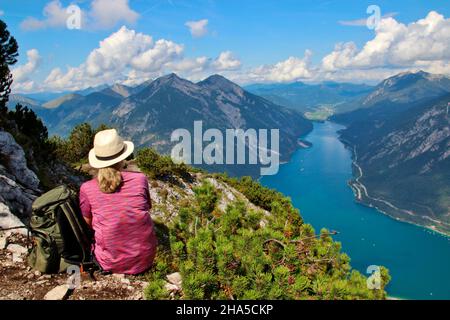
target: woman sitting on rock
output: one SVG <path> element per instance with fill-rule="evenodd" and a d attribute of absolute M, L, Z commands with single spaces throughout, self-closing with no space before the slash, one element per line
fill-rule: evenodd
<path fill-rule="evenodd" d="M 80 206 L 84 218 L 94 231 L 95 242 L 93 246 L 95 258 L 104 271 L 125 274 L 139 274 L 149 269 L 155 257 L 157 242 L 152 220 L 149 213 L 151 202 L 147 178 L 143 173 L 122 171 L 125 159 L 133 153 L 134 147 L 133 143 L 129 141 L 123 141 L 115 129 L 99 131 L 94 137 L 94 147 L 89 154 L 89 162 L 92 167 L 98 169 L 97 177 L 82 184 L 80 191 Z"/>

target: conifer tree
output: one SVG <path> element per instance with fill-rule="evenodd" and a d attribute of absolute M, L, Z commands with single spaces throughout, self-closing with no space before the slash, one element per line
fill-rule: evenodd
<path fill-rule="evenodd" d="M 12 75 L 9 67 L 17 62 L 18 52 L 18 46 L 17 42 L 14 37 L 12 37 L 7 29 L 7 24 L 0 19 L 0 114 L 5 114 L 7 110 L 7 104 L 11 90 L 11 85 L 13 81 Z"/>

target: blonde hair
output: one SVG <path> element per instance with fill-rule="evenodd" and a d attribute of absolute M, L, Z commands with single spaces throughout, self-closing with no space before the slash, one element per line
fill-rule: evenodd
<path fill-rule="evenodd" d="M 123 161 L 109 167 L 99 169 L 97 174 L 97 178 L 100 190 L 104 193 L 113 193 L 121 186 L 122 182 L 121 170 L 123 165 Z"/>

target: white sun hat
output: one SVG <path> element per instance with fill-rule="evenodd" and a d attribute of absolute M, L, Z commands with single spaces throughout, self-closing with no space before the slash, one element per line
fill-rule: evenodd
<path fill-rule="evenodd" d="M 94 138 L 94 148 L 90 150 L 89 155 L 89 163 L 92 167 L 97 169 L 104 168 L 111 166 L 125 159 L 133 153 L 134 147 L 133 142 L 129 141 L 125 141 L 120 137 L 115 129 L 109 129 L 107 130 L 99 131 Z"/>

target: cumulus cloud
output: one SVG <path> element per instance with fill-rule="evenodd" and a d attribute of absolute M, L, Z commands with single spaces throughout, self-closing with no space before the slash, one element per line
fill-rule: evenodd
<path fill-rule="evenodd" d="M 57 68 L 53 69 L 42 84 L 42 90 L 74 90 L 106 83 L 119 81 L 131 85 L 175 71 L 181 76 L 194 81 L 205 77 L 213 73 L 220 73 L 241 84 L 259 82 L 321 81 L 326 80 L 353 82 L 376 82 L 400 72 L 423 69 L 428 72 L 450 74 L 450 20 L 432 10 L 426 17 L 410 24 L 403 24 L 390 17 L 381 20 L 374 32 L 373 38 L 359 47 L 353 42 L 338 43 L 331 52 L 327 54 L 318 63 L 312 64 L 312 52 L 307 49 L 303 55 L 293 55 L 279 62 L 253 67 L 243 67 L 240 60 L 229 51 L 219 52 L 216 57 L 196 56 L 187 58 L 184 54 L 184 45 L 165 39 L 154 39 L 149 35 L 137 32 L 124 26 L 100 42 L 99 46 L 90 52 L 85 61 L 79 66 L 71 66 L 64 70 Z M 22 78 L 21 88 L 30 88 L 34 86 L 28 78 Z M 16 78 L 26 73 L 17 68 Z M 32 65 L 33 57 L 29 55 L 27 65 Z"/>
<path fill-rule="evenodd" d="M 91 6 L 91 11 L 89 12 L 89 16 L 92 24 L 94 28 L 107 29 L 111 28 L 115 26 L 119 23 L 133 24 L 139 19 L 139 14 L 130 8 L 129 5 L 128 0 L 93 0 Z"/>
<path fill-rule="evenodd" d="M 322 63 L 324 70 L 331 71 L 343 68 L 374 68 L 386 66 L 395 66 L 399 67 L 414 66 L 419 60 L 426 64 L 431 62 L 444 60 L 448 61 L 450 58 L 450 19 L 446 19 L 441 15 L 436 12 L 431 11 L 426 17 L 408 25 L 402 24 L 391 18 L 381 20 L 375 31 L 375 37 L 366 43 L 360 51 L 353 42 L 346 43 L 337 45 L 332 53 L 323 58 Z"/>
<path fill-rule="evenodd" d="M 69 88 L 80 88 L 86 86 L 86 84 L 95 85 L 113 81 L 123 76 L 123 73 L 132 69 L 143 72 L 158 71 L 163 67 L 165 63 L 176 55 L 181 53 L 182 47 L 175 43 L 163 39 L 154 42 L 151 36 L 131 30 L 124 26 L 119 29 L 119 30 L 100 42 L 99 47 L 91 51 L 84 63 L 77 67 L 69 67 L 65 73 L 59 68 L 54 68 L 45 81 L 45 85 L 48 87 L 61 90 Z"/>
<path fill-rule="evenodd" d="M 89 10 L 80 10 L 81 29 L 89 30 L 90 29 L 109 29 L 116 26 L 120 23 L 125 24 L 133 24 L 139 19 L 139 14 L 130 8 L 128 0 L 92 0 Z M 43 18 L 39 19 L 34 17 L 27 17 L 21 24 L 21 28 L 27 31 L 34 31 L 49 28 L 63 28 L 67 26 L 67 21 L 73 14 L 68 7 L 64 7 L 59 0 L 53 0 L 46 4 L 43 10 Z"/>
<path fill-rule="evenodd" d="M 450 74 L 450 20 L 435 11 L 430 11 L 426 17 L 410 24 L 403 24 L 391 17 L 383 18 L 375 29 L 374 37 L 368 41 L 360 48 L 353 42 L 339 43 L 335 45 L 334 50 L 321 59 L 321 63 L 315 66 L 311 65 L 310 60 L 311 52 L 307 51 L 303 58 L 293 56 L 283 61 L 270 65 L 261 66 L 233 75 L 235 79 L 243 83 L 254 82 L 287 82 L 299 80 L 306 81 L 321 81 L 326 80 L 360 82 L 366 81 L 375 82 L 398 73 L 410 70 L 414 71 L 421 69 L 433 73 L 439 73 Z"/>
<path fill-rule="evenodd" d="M 60 68 L 53 69 L 44 81 L 44 87 L 48 90 L 75 90 L 90 86 L 119 81 L 129 84 L 135 84 L 150 78 L 156 77 L 168 72 L 175 71 L 188 78 L 193 78 L 199 75 L 225 70 L 236 70 L 240 65 L 240 61 L 229 51 L 222 52 L 218 57 L 214 59 L 203 57 L 188 58 L 184 56 L 184 49 L 183 45 L 164 39 L 155 40 L 149 35 L 139 33 L 124 26 L 100 42 L 99 47 L 91 51 L 85 62 L 77 67 L 68 67 L 65 72 Z"/>
<path fill-rule="evenodd" d="M 241 64 L 240 60 L 235 57 L 231 51 L 226 51 L 221 53 L 220 53 L 219 57 L 212 63 L 213 68 L 218 71 L 227 70 L 235 70 L 240 68 Z"/>
<path fill-rule="evenodd" d="M 22 21 L 21 26 L 24 30 L 30 31 L 48 28 L 62 27 L 66 27 L 66 22 L 69 16 L 66 10 L 67 8 L 63 7 L 59 0 L 55 0 L 46 4 L 43 10 L 44 19 L 38 19 L 33 17 L 29 17 Z"/>
<path fill-rule="evenodd" d="M 201 80 L 213 73 L 226 73 L 235 71 L 241 68 L 241 61 L 237 58 L 234 55 L 231 51 L 223 51 L 215 58 L 210 58 L 203 56 L 192 58 L 184 58 L 180 60 L 171 62 L 166 65 L 167 69 L 180 74 L 180 75 L 193 81 Z"/>
<path fill-rule="evenodd" d="M 303 57 L 298 57 L 292 56 L 284 60 L 274 64 L 264 65 L 244 70 L 240 72 L 230 75 L 230 78 L 241 83 L 264 82 L 289 82 L 310 79 L 314 76 L 315 70 L 311 63 L 312 52 L 310 50 L 306 50 Z"/>
<path fill-rule="evenodd" d="M 41 58 L 37 49 L 32 49 L 27 51 L 27 63 L 20 65 L 12 70 L 13 78 L 13 88 L 22 90 L 27 91 L 31 90 L 35 88 L 35 82 L 31 80 L 31 78 L 38 68 L 41 62 Z"/>
<path fill-rule="evenodd" d="M 207 19 L 201 19 L 203 20 L 193 21 L 187 21 L 185 24 L 189 29 L 192 36 L 196 38 L 202 37 L 206 35 L 208 31 L 207 29 L 208 21 Z"/>

